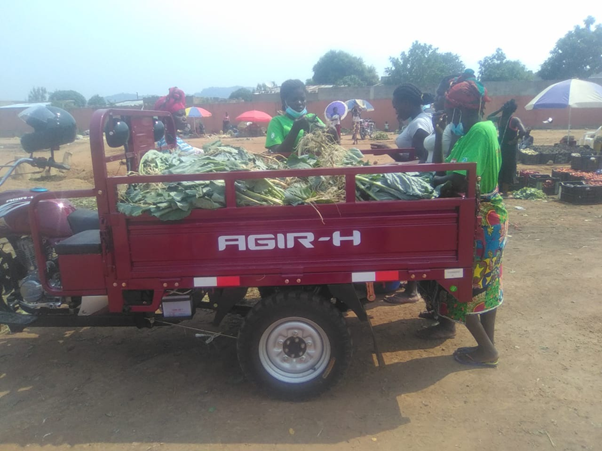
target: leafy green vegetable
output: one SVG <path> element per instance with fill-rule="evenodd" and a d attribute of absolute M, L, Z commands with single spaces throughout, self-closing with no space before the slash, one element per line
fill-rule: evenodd
<path fill-rule="evenodd" d="M 515 199 L 536 200 L 543 199 L 547 199 L 546 194 L 541 190 L 534 188 L 526 187 L 512 193 L 512 194 Z"/>
<path fill-rule="evenodd" d="M 389 134 L 385 132 L 381 131 L 378 131 L 374 133 L 372 137 L 373 140 L 388 140 L 389 138 Z"/>
<path fill-rule="evenodd" d="M 284 164 L 271 157 L 265 158 L 249 153 L 242 148 L 225 145 L 218 140 L 203 146 L 205 153 L 200 155 L 162 153 L 154 150 L 148 151 L 141 160 L 139 167 L 139 175 L 189 174 L 277 169 L 308 169 L 320 167 L 368 165 L 359 149 L 346 149 L 332 143 L 322 130 L 304 137 L 305 153 L 291 155 Z M 225 207 L 225 181 L 187 181 L 172 183 L 142 183 L 129 185 L 121 195 L 117 207 L 118 211 L 128 216 L 138 216 L 146 213 L 165 221 L 185 219 L 193 209 L 216 209 Z M 235 184 L 237 206 L 293 205 L 341 202 L 345 197 L 345 185 L 343 176 L 313 176 L 308 178 L 262 179 L 237 180 Z M 429 184 L 428 178 L 401 173 L 356 175 L 356 197 L 361 200 L 400 200 L 428 199 L 439 196 Z"/>

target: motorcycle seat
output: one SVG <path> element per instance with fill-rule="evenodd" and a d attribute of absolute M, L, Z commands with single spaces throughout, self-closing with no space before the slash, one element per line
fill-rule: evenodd
<path fill-rule="evenodd" d="M 76 234 L 87 230 L 100 229 L 98 212 L 86 209 L 77 209 L 68 216 L 68 220 L 70 227 L 75 235 Z"/>
<path fill-rule="evenodd" d="M 101 249 L 100 230 L 85 230 L 61 241 L 55 245 L 55 250 L 58 255 L 76 255 L 97 254 L 101 254 Z"/>

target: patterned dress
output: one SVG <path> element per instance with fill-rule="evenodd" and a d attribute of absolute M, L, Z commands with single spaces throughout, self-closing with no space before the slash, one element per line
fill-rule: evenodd
<path fill-rule="evenodd" d="M 436 301 L 439 315 L 458 322 L 465 323 L 466 315 L 483 313 L 494 309 L 503 303 L 502 277 L 502 258 L 508 231 L 507 213 L 502 199 L 497 190 L 498 178 L 501 162 L 500 148 L 495 127 L 490 121 L 476 123 L 466 135 L 457 142 L 446 162 L 477 162 L 477 174 L 481 179 L 480 186 L 483 193 L 480 199 L 473 265 L 473 296 L 469 302 L 460 302 L 451 294 L 442 290 Z"/>

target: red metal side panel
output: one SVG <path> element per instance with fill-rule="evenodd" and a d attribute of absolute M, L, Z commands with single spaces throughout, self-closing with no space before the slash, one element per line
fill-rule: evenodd
<path fill-rule="evenodd" d="M 237 209 L 247 211 L 246 220 L 231 218 L 227 211 L 213 211 L 210 216 L 199 214 L 197 218 L 178 223 L 168 223 L 128 220 L 129 259 L 132 278 L 216 276 L 262 274 L 303 274 L 325 272 L 392 270 L 470 266 L 472 262 L 459 260 L 459 208 L 463 200 L 403 201 L 347 205 L 327 205 L 318 207 L 321 215 L 310 206 Z"/>
<path fill-rule="evenodd" d="M 59 264 L 61 272 L 61 278 L 63 289 L 67 291 L 84 290 L 82 291 L 97 290 L 105 290 L 104 267 L 101 253 L 91 255 L 59 255 Z"/>

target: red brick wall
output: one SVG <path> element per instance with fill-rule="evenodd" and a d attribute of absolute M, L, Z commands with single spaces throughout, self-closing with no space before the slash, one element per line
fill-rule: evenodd
<path fill-rule="evenodd" d="M 566 128 L 568 124 L 568 110 L 536 110 L 528 111 L 523 108 L 533 97 L 532 95 L 524 96 L 506 95 L 492 97 L 492 102 L 486 105 L 486 114 L 495 111 L 508 100 L 514 98 L 518 105 L 517 115 L 527 127 L 540 128 L 544 126 L 542 122 L 549 117 L 554 117 L 553 128 L 559 129 Z M 278 101 L 261 101 L 263 102 L 206 104 L 201 106 L 211 112 L 213 116 L 209 118 L 202 118 L 206 131 L 210 133 L 217 133 L 221 130 L 224 113 L 228 112 L 233 124 L 237 116 L 246 111 L 253 110 L 263 111 L 273 116 L 282 107 Z M 383 129 L 385 121 L 389 122 L 391 132 L 397 128 L 397 119 L 389 98 L 370 99 L 376 111 L 363 113 L 362 117 L 374 120 L 378 129 Z M 21 109 L 0 109 L 0 137 L 20 136 L 32 130 L 17 117 Z M 571 120 L 572 128 L 596 128 L 602 125 L 602 108 L 596 109 L 573 109 L 571 113 Z M 76 119 L 80 133 L 88 129 L 94 109 L 75 109 L 70 111 Z M 323 118 L 325 109 L 331 100 L 316 100 L 308 102 L 307 109 Z M 342 122 L 343 128 L 351 128 L 351 118 L 349 114 Z"/>

